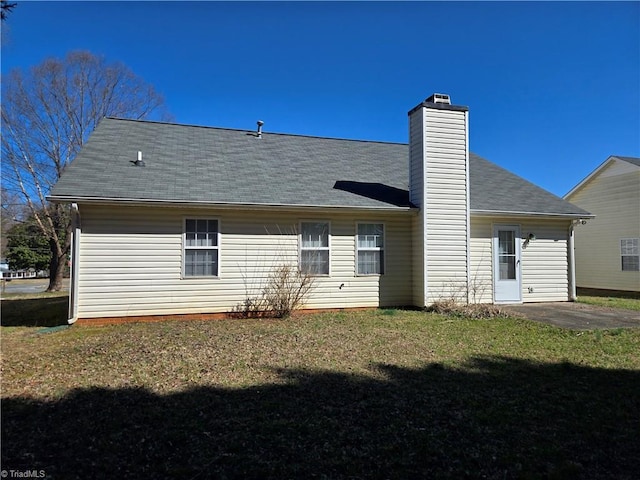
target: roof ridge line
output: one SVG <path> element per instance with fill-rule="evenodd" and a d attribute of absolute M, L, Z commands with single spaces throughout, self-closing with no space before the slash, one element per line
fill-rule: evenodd
<path fill-rule="evenodd" d="M 121 117 L 105 116 L 104 118 L 112 120 L 163 125 L 182 127 L 200 128 L 207 129 L 249 133 L 255 133 L 255 130 L 251 130 L 235 128 L 210 126 L 204 125 L 190 124 L 162 121 L 143 119 L 134 119 Z M 262 130 L 263 134 L 293 137 L 297 137 L 317 139 L 355 142 L 366 143 L 390 145 L 402 145 L 406 146 L 410 144 L 403 142 L 398 142 L 374 140 L 356 139 L 343 138 L 337 137 L 319 136 L 303 134 L 273 132 Z"/>

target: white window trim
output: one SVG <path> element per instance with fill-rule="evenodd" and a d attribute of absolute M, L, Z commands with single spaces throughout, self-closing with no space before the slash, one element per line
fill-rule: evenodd
<path fill-rule="evenodd" d="M 619 242 L 620 254 L 620 268 L 622 272 L 636 272 L 639 270 L 626 270 L 622 269 L 622 261 L 623 257 L 639 257 L 639 263 L 640 261 L 640 239 L 638 238 L 620 238 Z M 637 242 L 638 246 L 639 253 L 637 254 L 624 254 L 622 251 L 622 242 L 625 241 L 629 241 L 629 240 L 634 241 L 634 240 Z"/>
<path fill-rule="evenodd" d="M 213 217 L 192 215 L 190 216 L 184 216 L 182 220 L 182 227 L 181 238 L 182 242 L 181 255 L 181 279 L 187 280 L 217 279 L 221 277 L 221 259 L 222 255 L 221 242 L 221 220 L 217 217 Z M 218 253 L 218 262 L 217 275 L 191 276 L 185 276 L 185 249 L 193 249 L 208 250 L 217 249 Z M 217 221 L 217 247 L 207 246 L 202 247 L 192 246 L 186 247 L 186 220 L 212 220 Z"/>
<path fill-rule="evenodd" d="M 381 276 L 387 272 L 387 253 L 386 255 L 387 247 L 387 241 L 386 234 L 387 230 L 385 222 L 377 221 L 357 221 L 354 238 L 355 242 L 355 276 L 357 277 L 364 276 L 362 277 Z M 382 225 L 383 231 L 383 248 L 366 248 L 360 249 L 358 246 L 358 225 L 369 225 L 371 224 L 378 224 Z M 382 251 L 382 273 L 376 273 L 366 274 L 358 272 L 358 251 Z"/>
<path fill-rule="evenodd" d="M 323 219 L 303 219 L 298 221 L 298 267 L 302 270 L 302 250 L 327 250 L 329 255 L 328 261 L 329 267 L 327 274 L 313 274 L 314 277 L 330 277 L 332 272 L 332 255 L 331 251 L 332 245 L 332 234 L 331 221 Z M 328 247 L 322 247 L 310 249 L 308 248 L 303 249 L 302 244 L 302 223 L 326 223 L 328 226 Z"/>

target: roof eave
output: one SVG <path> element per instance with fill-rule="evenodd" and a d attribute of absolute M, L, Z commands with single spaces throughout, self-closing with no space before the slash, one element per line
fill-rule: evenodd
<path fill-rule="evenodd" d="M 87 197 L 56 195 L 47 196 L 47 200 L 56 203 L 70 203 L 103 205 L 107 204 L 111 205 L 115 204 L 133 206 L 152 206 L 208 208 L 233 209 L 241 208 L 246 209 L 272 209 L 274 208 L 292 210 L 302 210 L 307 211 L 311 209 L 325 210 L 329 209 L 344 210 L 378 211 L 385 212 L 417 212 L 418 208 L 410 206 L 406 207 L 390 206 L 365 206 L 343 205 L 323 205 L 289 204 L 234 202 L 181 201 L 177 200 L 146 199 L 126 198 L 100 197 Z"/>
<path fill-rule="evenodd" d="M 637 167 L 640 166 L 627 158 L 619 157 L 621 156 L 611 155 L 602 163 L 568 192 L 562 198 L 567 200 L 574 194 L 581 189 L 602 171 L 606 167 L 611 163 L 617 161 L 624 162 Z"/>
<path fill-rule="evenodd" d="M 470 214 L 478 216 L 487 216 L 494 217 L 503 216 L 518 217 L 531 217 L 531 216 L 539 218 L 566 218 L 581 219 L 594 218 L 595 215 L 588 213 L 572 213 L 538 212 L 516 211 L 503 211 L 489 210 L 471 209 Z"/>
<path fill-rule="evenodd" d="M 571 196 L 579 190 L 589 182 L 593 178 L 601 172 L 606 166 L 615 161 L 618 158 L 614 156 L 609 156 L 609 157 L 584 178 L 568 192 L 561 198 L 568 200 L 570 196 Z"/>

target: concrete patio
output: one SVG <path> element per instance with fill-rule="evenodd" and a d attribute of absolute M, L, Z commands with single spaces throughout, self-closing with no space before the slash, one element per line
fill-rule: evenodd
<path fill-rule="evenodd" d="M 552 303 L 533 303 L 503 306 L 506 309 L 523 315 L 528 319 L 541 322 L 568 329 L 579 330 L 626 328 L 640 328 L 640 312 L 629 310 L 618 309 L 596 306 L 575 302 L 556 302 Z"/>

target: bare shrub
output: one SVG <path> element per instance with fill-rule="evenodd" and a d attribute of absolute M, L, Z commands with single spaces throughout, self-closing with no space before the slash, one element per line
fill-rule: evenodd
<path fill-rule="evenodd" d="M 486 291 L 490 289 L 490 286 L 486 279 L 481 278 L 477 270 L 471 279 L 467 290 L 468 294 L 468 298 L 470 302 L 476 304 L 484 296 Z"/>
<path fill-rule="evenodd" d="M 297 267 L 289 264 L 283 264 L 278 266 L 270 273 L 262 294 L 268 309 L 272 312 L 275 317 L 282 318 L 287 317 L 295 310 L 301 307 L 307 295 L 313 286 L 314 278 L 310 273 L 304 272 Z"/>
<path fill-rule="evenodd" d="M 514 317 L 519 315 L 512 312 L 508 312 L 498 306 L 490 304 L 461 304 L 452 299 L 444 299 L 435 302 L 425 309 L 428 312 L 464 318 L 481 319 Z"/>
<path fill-rule="evenodd" d="M 247 296 L 244 301 L 236 305 L 232 311 L 232 315 L 241 318 L 271 317 L 280 318 L 285 318 L 289 316 L 296 310 L 302 307 L 307 296 L 313 287 L 315 277 L 310 273 L 301 271 L 297 266 L 285 263 L 274 267 L 269 274 L 265 285 L 260 294 L 254 297 Z"/>
<path fill-rule="evenodd" d="M 442 301 L 458 303 L 478 303 L 483 298 L 485 294 L 491 287 L 490 281 L 482 277 L 477 270 L 468 280 L 464 279 L 460 280 L 459 278 L 449 280 L 443 283 L 440 288 L 440 293 L 438 297 L 438 301 Z"/>
<path fill-rule="evenodd" d="M 244 301 L 239 303 L 232 309 L 231 314 L 232 318 L 254 318 L 266 316 L 266 311 L 264 299 L 260 296 L 254 297 L 246 297 Z"/>
<path fill-rule="evenodd" d="M 467 303 L 467 286 L 457 279 L 451 279 L 442 283 L 440 287 L 440 291 L 436 301 L 440 302 L 455 303 Z"/>

